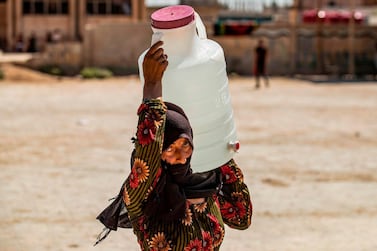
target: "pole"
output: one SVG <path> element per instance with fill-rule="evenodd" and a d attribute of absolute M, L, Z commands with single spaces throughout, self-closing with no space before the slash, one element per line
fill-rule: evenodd
<path fill-rule="evenodd" d="M 324 73 L 323 56 L 323 20 L 316 19 L 318 20 L 317 25 L 317 33 L 316 31 L 317 37 L 317 44 L 316 42 L 317 49 L 316 51 L 317 55 L 316 60 L 317 58 L 317 72 L 318 74 L 322 74 Z M 317 14 L 322 8 L 322 4 L 323 4 L 322 0 L 317 0 Z"/>
<path fill-rule="evenodd" d="M 14 17 L 13 13 L 14 9 L 14 6 L 12 1 L 7 1 L 5 2 L 6 8 L 6 24 L 7 22 L 6 29 L 6 49 L 7 51 L 11 51 L 13 49 L 14 41 L 14 37 L 16 36 L 14 32 Z"/>
<path fill-rule="evenodd" d="M 348 72 L 351 78 L 354 78 L 355 74 L 355 64 L 354 55 L 355 49 L 354 51 L 355 37 L 355 21 L 354 17 L 355 13 L 355 1 L 353 0 L 349 0 L 350 6 L 351 17 L 349 21 L 348 32 L 348 49 L 349 53 L 348 62 Z"/>
<path fill-rule="evenodd" d="M 302 0 L 294 0 L 294 4 L 292 12 L 291 25 L 291 53 L 292 53 L 290 69 L 291 67 L 291 76 L 294 76 L 297 72 L 297 62 L 298 56 L 297 58 L 298 53 L 297 30 L 297 24 L 298 20 L 297 20 L 301 10 L 300 9 L 300 1 Z"/>

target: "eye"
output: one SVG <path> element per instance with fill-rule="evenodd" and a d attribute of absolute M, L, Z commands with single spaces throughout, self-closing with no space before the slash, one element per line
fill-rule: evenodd
<path fill-rule="evenodd" d="M 183 147 L 184 151 L 190 151 L 192 148 L 191 144 L 189 142 L 185 142 L 187 143 L 183 144 L 182 149 Z"/>
<path fill-rule="evenodd" d="M 183 141 L 181 146 L 186 147 L 190 146 L 190 144 L 188 140 L 187 139 L 183 139 L 185 140 Z"/>

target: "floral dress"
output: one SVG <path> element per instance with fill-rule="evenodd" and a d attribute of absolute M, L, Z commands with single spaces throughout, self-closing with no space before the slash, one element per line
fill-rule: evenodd
<path fill-rule="evenodd" d="M 224 222 L 231 227 L 238 229 L 245 229 L 251 224 L 251 206 L 250 197 L 247 187 L 242 181 L 242 173 L 233 160 L 220 167 L 223 179 L 223 188 L 219 195 L 206 198 L 204 202 L 199 204 L 192 204 L 186 200 L 186 212 L 184 218 L 175 221 L 167 222 L 159 221 L 146 217 L 143 212 L 143 207 L 148 196 L 156 185 L 162 170 L 161 163 L 161 158 L 166 111 L 166 107 L 160 99 L 144 100 L 137 111 L 139 118 L 136 136 L 134 162 L 131 171 L 124 185 L 123 200 L 129 214 L 133 229 L 142 250 L 163 251 L 180 251 L 201 250 L 205 251 L 219 250 L 224 237 Z"/>

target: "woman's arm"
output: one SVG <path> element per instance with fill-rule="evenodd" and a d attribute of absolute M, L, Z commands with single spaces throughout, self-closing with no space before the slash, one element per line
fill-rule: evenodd
<path fill-rule="evenodd" d="M 142 215 L 142 204 L 145 199 L 157 182 L 161 167 L 161 151 L 162 147 L 164 126 L 166 115 L 166 108 L 163 102 L 159 99 L 153 99 L 149 100 L 145 100 L 140 106 L 138 110 L 139 119 L 135 142 L 135 146 L 134 163 L 131 169 L 131 172 L 125 182 L 123 198 L 131 219 L 135 218 Z"/>
<path fill-rule="evenodd" d="M 161 153 L 166 115 L 166 109 L 165 105 L 162 101 L 162 86 L 161 82 L 163 74 L 168 64 L 162 48 L 161 49 L 162 42 L 160 41 L 151 47 L 144 57 L 143 66 L 144 77 L 145 81 L 143 91 L 143 101 L 139 108 L 137 113 L 139 117 L 135 142 L 135 146 L 134 163 L 131 169 L 131 173 L 126 180 L 124 188 L 123 198 L 131 219 L 134 219 L 142 215 L 142 204 L 150 192 L 157 182 L 161 171 Z"/>
<path fill-rule="evenodd" d="M 244 178 L 243 174 L 241 170 L 232 158 L 229 162 L 219 168 L 222 175 L 223 186 L 219 195 L 218 196 L 219 205 L 223 219 L 224 223 L 228 225 L 229 227 L 241 230 L 246 229 L 251 225 L 252 211 L 252 207 L 251 196 L 249 190 L 247 186 L 244 182 Z"/>
<path fill-rule="evenodd" d="M 168 65 L 167 56 L 161 47 L 163 43 L 161 40 L 153 45 L 145 55 L 143 63 L 144 84 L 143 91 L 143 99 L 153 99 L 162 97 L 162 82 L 161 82 L 163 74 L 166 69 Z"/>

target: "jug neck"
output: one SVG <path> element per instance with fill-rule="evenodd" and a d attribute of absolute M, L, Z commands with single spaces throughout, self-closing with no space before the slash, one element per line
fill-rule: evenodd
<path fill-rule="evenodd" d="M 189 24 L 185 26 L 177 28 L 171 29 L 159 29 L 152 27 L 153 34 L 160 31 L 163 35 L 161 39 L 164 43 L 163 47 L 165 52 L 168 56 L 169 65 L 173 65 L 178 63 L 188 57 L 193 53 L 195 49 L 195 45 L 199 39 L 196 30 L 196 25 L 195 20 Z"/>

